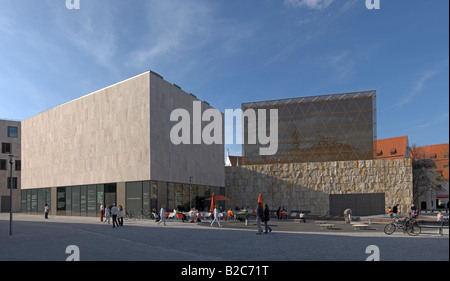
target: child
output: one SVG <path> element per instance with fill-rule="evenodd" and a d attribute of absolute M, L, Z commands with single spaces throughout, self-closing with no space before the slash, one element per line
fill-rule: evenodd
<path fill-rule="evenodd" d="M 439 211 L 437 217 L 437 222 L 443 222 L 443 216 L 442 211 Z"/>
<path fill-rule="evenodd" d="M 49 209 L 48 204 L 46 203 L 44 208 L 45 218 L 46 219 L 48 219 L 48 215 Z"/>

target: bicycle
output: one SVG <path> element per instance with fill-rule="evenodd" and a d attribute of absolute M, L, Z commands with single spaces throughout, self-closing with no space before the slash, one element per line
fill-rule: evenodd
<path fill-rule="evenodd" d="M 126 210 L 126 212 L 124 218 L 126 220 L 132 219 L 135 220 L 136 218 L 136 217 L 133 210 L 129 209 L 131 210 Z"/>
<path fill-rule="evenodd" d="M 141 212 L 141 219 L 151 219 L 151 214 L 150 210 L 146 210 L 142 209 Z"/>
<path fill-rule="evenodd" d="M 410 219 L 406 218 L 405 220 L 401 221 L 397 218 L 395 218 L 392 222 L 386 225 L 384 229 L 385 234 L 389 235 L 393 234 L 396 230 L 397 228 L 402 229 L 405 234 L 405 231 L 408 235 L 412 236 L 416 236 L 420 234 L 421 233 L 421 229 L 417 222 L 413 219 Z"/>

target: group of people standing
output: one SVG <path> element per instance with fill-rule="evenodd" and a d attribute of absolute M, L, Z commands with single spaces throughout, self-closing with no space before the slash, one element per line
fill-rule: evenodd
<path fill-rule="evenodd" d="M 110 224 L 110 220 L 112 216 L 113 228 L 121 226 L 123 226 L 124 212 L 122 205 L 118 205 L 117 207 L 115 203 L 112 204 L 112 205 L 105 208 L 104 204 L 102 203 L 101 202 L 100 211 L 100 218 L 101 222 L 108 222 L 108 224 Z M 102 218 L 105 217 L 105 220 Z"/>
<path fill-rule="evenodd" d="M 390 218 L 397 217 L 401 214 L 399 210 L 399 204 L 395 204 L 393 208 L 389 207 L 388 208 L 388 214 Z M 410 212 L 408 212 L 408 216 L 412 218 L 417 218 L 419 215 L 419 211 L 415 206 L 413 203 L 411 206 Z"/>
<path fill-rule="evenodd" d="M 257 234 L 263 234 L 261 233 L 267 234 L 271 232 L 272 232 L 272 230 L 270 226 L 269 227 L 268 222 L 270 219 L 270 212 L 269 208 L 267 204 L 265 204 L 264 209 L 259 201 L 257 207 L 256 211 L 257 219 L 257 224 L 258 230 Z M 219 227 L 222 227 L 222 224 L 220 222 L 219 215 L 220 213 L 218 205 L 216 205 L 213 211 L 211 225 L 212 228 L 214 225 L 214 223 L 217 223 Z M 166 226 L 166 215 L 165 206 L 163 205 L 162 204 L 159 215 L 160 217 L 158 224 L 162 223 Z M 263 221 L 265 228 L 265 232 L 263 232 L 261 224 Z"/>

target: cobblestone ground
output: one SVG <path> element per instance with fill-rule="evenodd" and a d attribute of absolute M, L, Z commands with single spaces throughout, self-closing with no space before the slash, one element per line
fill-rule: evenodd
<path fill-rule="evenodd" d="M 411 237 L 401 232 L 388 236 L 383 233 L 384 224 L 373 224 L 368 231 L 356 231 L 341 222 L 336 222 L 333 230 L 321 230 L 312 222 L 301 224 L 291 221 L 283 222 L 271 221 L 273 232 L 267 235 L 256 235 L 256 226 L 253 221 L 246 227 L 243 223 L 223 222 L 224 228 L 210 227 L 208 222 L 198 224 L 175 222 L 168 222 L 166 226 L 158 225 L 153 221 L 125 221 L 124 227 L 114 228 L 106 223 L 101 223 L 98 218 L 78 217 L 51 217 L 47 221 L 42 216 L 15 214 L 13 224 L 13 235 L 9 237 L 9 215 L 0 213 L 0 261 L 21 260 L 40 260 L 63 261 L 71 254 L 66 254 L 66 248 L 70 245 L 76 245 L 80 252 L 80 260 L 93 260 L 97 261 L 112 260 L 147 260 L 214 261 L 364 261 L 372 254 L 366 252 L 369 245 L 378 246 L 380 261 L 449 261 L 449 237 L 447 229 L 442 237 L 437 234 L 437 230 L 427 230 L 418 237 Z"/>

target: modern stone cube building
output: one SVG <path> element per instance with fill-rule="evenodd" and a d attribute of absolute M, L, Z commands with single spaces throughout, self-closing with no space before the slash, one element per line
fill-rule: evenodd
<path fill-rule="evenodd" d="M 204 198 L 215 192 L 224 194 L 224 144 L 172 144 L 170 137 L 170 132 L 175 123 L 170 120 L 171 111 L 179 108 L 186 109 L 192 116 L 193 102 L 198 100 L 194 95 L 184 92 L 179 86 L 169 83 L 156 73 L 149 71 L 41 113 L 22 122 L 22 197 L 21 208 L 23 212 L 42 213 L 45 203 L 50 205 L 51 214 L 91 216 L 98 215 L 101 202 L 107 205 L 117 203 L 138 214 L 142 212 L 146 213 L 153 208 L 159 208 L 163 203 L 168 208 L 185 207 L 202 207 Z M 201 101 L 202 112 L 211 107 L 208 103 Z"/>

